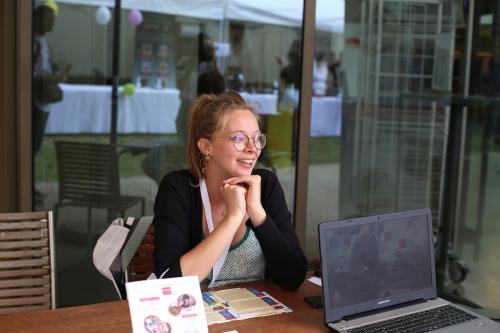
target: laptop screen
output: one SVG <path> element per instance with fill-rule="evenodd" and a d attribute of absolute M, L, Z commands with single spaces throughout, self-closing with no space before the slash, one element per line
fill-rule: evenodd
<path fill-rule="evenodd" d="M 431 215 L 428 209 L 397 213 L 332 222 L 322 223 L 319 229 L 325 312 L 325 319 L 329 322 L 339 320 L 343 317 L 422 298 L 426 299 L 436 297 Z"/>

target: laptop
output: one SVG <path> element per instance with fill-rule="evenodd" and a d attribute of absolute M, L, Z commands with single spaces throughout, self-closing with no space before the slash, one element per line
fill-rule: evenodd
<path fill-rule="evenodd" d="M 319 234 L 325 325 L 335 332 L 443 332 L 466 333 L 500 332 L 500 324 L 437 297 L 431 213 L 429 209 L 416 210 L 330 222 L 321 223 L 318 228 Z"/>

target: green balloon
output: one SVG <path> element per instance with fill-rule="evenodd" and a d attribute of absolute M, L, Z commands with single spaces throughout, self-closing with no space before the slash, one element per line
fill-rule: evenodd
<path fill-rule="evenodd" d="M 135 92 L 135 85 L 131 83 L 128 83 L 124 85 L 124 95 L 126 96 L 130 96 L 134 94 Z"/>

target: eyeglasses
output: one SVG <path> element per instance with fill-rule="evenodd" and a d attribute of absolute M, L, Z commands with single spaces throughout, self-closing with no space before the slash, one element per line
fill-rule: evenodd
<path fill-rule="evenodd" d="M 243 152 L 247 146 L 250 140 L 252 140 L 254 145 L 256 149 L 260 150 L 264 149 L 265 146 L 267 141 L 266 135 L 263 133 L 256 133 L 252 139 L 250 139 L 246 134 L 240 133 L 233 136 L 227 137 L 213 137 L 216 138 L 230 139 L 233 143 L 234 148 L 238 151 Z"/>

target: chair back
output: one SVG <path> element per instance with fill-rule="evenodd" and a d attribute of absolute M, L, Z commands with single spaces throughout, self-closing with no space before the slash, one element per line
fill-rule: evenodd
<path fill-rule="evenodd" d="M 138 281 L 147 279 L 154 271 L 154 263 L 153 259 L 154 245 L 154 228 L 151 224 L 153 217 L 142 217 L 139 223 L 130 239 L 127 243 L 128 249 L 122 249 L 122 264 L 126 265 L 126 275 L 127 281 Z M 135 240 L 131 239 L 135 236 Z"/>
<path fill-rule="evenodd" d="M 54 309 L 56 304 L 55 299 L 55 276 L 54 271 L 55 259 L 53 231 L 53 217 L 52 212 L 9 213 L 0 213 L 0 314 L 12 313 L 42 309 Z"/>
<path fill-rule="evenodd" d="M 114 146 L 107 144 L 67 141 L 55 141 L 57 162 L 59 177 L 59 193 L 60 203 L 66 200 L 70 200 L 78 202 L 106 202 L 119 200 L 120 196 L 119 178 L 119 174 L 116 149 Z"/>

